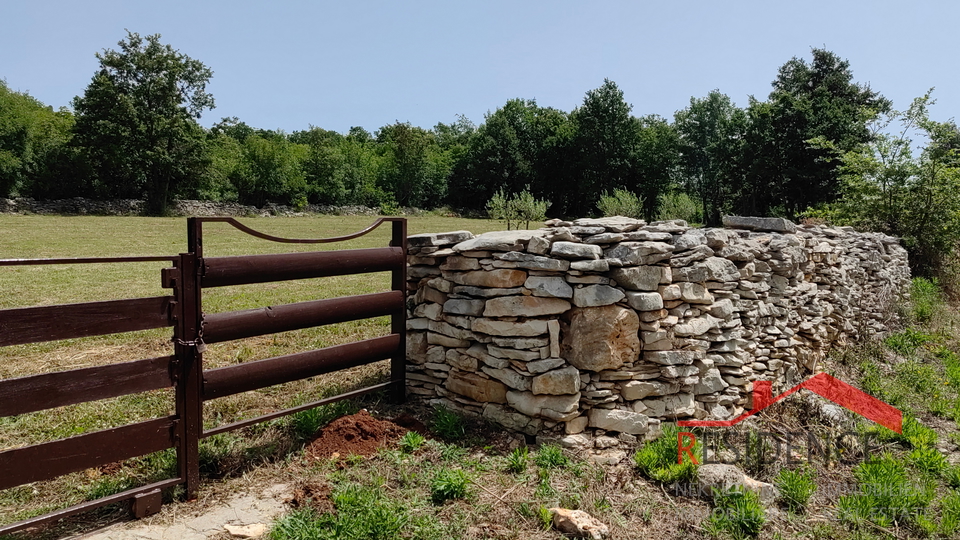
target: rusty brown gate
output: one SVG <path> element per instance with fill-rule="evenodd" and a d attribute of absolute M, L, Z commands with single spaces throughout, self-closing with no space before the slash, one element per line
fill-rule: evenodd
<path fill-rule="evenodd" d="M 187 499 L 194 499 L 199 483 L 199 439 L 370 392 L 388 390 L 392 401 L 403 401 L 405 388 L 406 219 L 382 218 L 358 233 L 328 239 L 292 239 L 275 237 L 251 229 L 232 218 L 188 218 L 188 252 L 175 256 L 66 259 L 0 260 L 0 266 L 168 261 L 173 265 L 161 271 L 162 286 L 173 291 L 167 296 L 0 310 L 0 347 L 167 327 L 173 327 L 173 350 L 170 356 L 0 380 L 0 417 L 8 417 L 69 405 L 166 388 L 174 388 L 176 409 L 173 415 L 63 439 L 0 452 L 0 490 L 172 448 L 176 448 L 178 476 L 1 527 L 0 536 L 110 504 L 131 500 L 134 514 L 141 517 L 159 510 L 162 489 L 184 484 Z M 204 401 L 384 360 L 391 359 L 389 381 L 285 410 L 204 431 L 202 407 Z M 206 315 L 202 311 L 202 291 L 207 288 L 375 272 L 392 272 L 390 291 Z M 391 334 L 381 337 L 204 371 L 202 354 L 207 344 L 380 316 L 391 316 Z M 388 247 L 221 257 L 203 257 L 203 223 L 223 222 L 255 237 L 274 242 L 312 244 L 344 241 L 363 236 L 386 222 L 393 226 Z"/>

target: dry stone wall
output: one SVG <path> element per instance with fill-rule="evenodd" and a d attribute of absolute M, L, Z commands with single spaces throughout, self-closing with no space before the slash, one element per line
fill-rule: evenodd
<path fill-rule="evenodd" d="M 770 380 L 778 391 L 795 384 L 817 369 L 817 363 L 833 344 L 883 332 L 910 279 L 906 253 L 894 237 L 842 228 L 798 226 L 783 219 L 727 217 L 722 228 L 696 229 L 681 221 L 647 223 L 627 217 L 550 221 L 542 229 L 495 232 L 475 236 L 466 231 L 410 236 L 408 260 L 408 393 L 483 417 L 511 430 L 532 435 L 583 438 L 592 436 L 610 446 L 657 436 L 661 422 L 679 419 L 729 419 L 747 409 L 754 380 Z"/>

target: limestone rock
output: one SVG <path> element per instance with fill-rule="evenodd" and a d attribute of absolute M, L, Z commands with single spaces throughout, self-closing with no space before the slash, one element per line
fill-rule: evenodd
<path fill-rule="evenodd" d="M 589 538 L 592 540 L 602 540 L 610 536 L 609 527 L 584 511 L 580 510 L 572 510 L 561 508 L 552 508 L 548 510 L 553 514 L 553 526 L 561 533 L 575 537 L 584 538 Z"/>
<path fill-rule="evenodd" d="M 724 227 L 736 229 L 759 230 L 786 233 L 795 233 L 797 229 L 796 225 L 790 221 L 782 218 L 769 218 L 755 217 L 733 216 L 722 216 L 722 222 Z"/>
<path fill-rule="evenodd" d="M 491 319 L 480 318 L 474 320 L 472 327 L 473 331 L 495 336 L 539 336 L 547 333 L 547 322 L 540 320 L 532 320 L 521 322 L 500 321 Z"/>
<path fill-rule="evenodd" d="M 517 251 L 512 251 L 497 256 L 497 260 L 512 262 L 516 267 L 535 270 L 554 271 L 562 272 L 567 270 L 570 265 L 569 261 L 556 259 Z"/>
<path fill-rule="evenodd" d="M 510 296 L 499 298 L 492 298 L 486 301 L 486 307 L 483 312 L 483 317 L 509 317 L 516 316 L 531 317 L 564 313 L 572 306 L 568 301 L 558 298 L 527 296 Z"/>
<path fill-rule="evenodd" d="M 669 258 L 674 248 L 672 245 L 664 242 L 624 242 L 606 251 L 605 256 L 612 259 L 619 259 L 625 265 L 640 265 L 651 264 Z"/>
<path fill-rule="evenodd" d="M 539 395 L 545 394 L 554 395 L 574 394 L 579 392 L 580 386 L 580 374 L 578 369 L 572 366 L 551 371 L 535 376 L 532 382 L 531 389 L 534 394 Z"/>
<path fill-rule="evenodd" d="M 427 233 L 408 236 L 407 241 L 408 247 L 441 246 L 455 244 L 471 239 L 474 236 L 468 231 L 456 231 L 444 233 Z"/>
<path fill-rule="evenodd" d="M 526 391 L 530 389 L 531 383 L 530 379 L 509 368 L 501 369 L 486 367 L 481 368 L 484 373 L 500 381 L 515 390 Z"/>
<path fill-rule="evenodd" d="M 640 341 L 638 337 L 639 319 L 635 311 L 611 305 L 602 307 L 576 308 L 569 311 L 565 317 L 567 327 L 563 334 L 563 356 L 572 365 L 582 370 L 595 372 L 618 369 L 625 363 L 631 363 L 635 361 L 640 351 Z"/>
<path fill-rule="evenodd" d="M 593 307 L 614 304 L 625 298 L 625 294 L 621 291 L 607 285 L 589 285 L 574 290 L 573 301 L 574 305 L 581 307 Z"/>
<path fill-rule="evenodd" d="M 477 374 L 460 371 L 451 371 L 444 386 L 448 390 L 467 397 L 472 400 L 478 402 L 507 403 L 506 395 L 507 388 L 502 382 L 481 377 Z"/>
<path fill-rule="evenodd" d="M 639 311 L 653 311 L 662 309 L 664 307 L 663 300 L 659 293 L 653 292 L 631 292 L 626 292 L 628 304 L 635 309 Z"/>
<path fill-rule="evenodd" d="M 578 219 L 573 222 L 575 226 L 594 227 L 602 227 L 610 232 L 621 233 L 633 231 L 645 225 L 645 221 L 622 216 L 610 216 L 612 217 L 594 218 L 584 218 Z"/>
<path fill-rule="evenodd" d="M 504 288 L 521 287 L 527 278 L 527 273 L 521 270 L 509 269 L 496 269 L 489 271 L 473 271 L 461 273 L 449 273 L 450 280 L 461 285 L 496 288 Z"/>
<path fill-rule="evenodd" d="M 530 417 L 524 414 L 518 412 L 514 409 L 506 406 L 490 403 L 484 406 L 481 416 L 486 419 L 494 423 L 516 432 L 521 432 L 530 435 L 534 435 L 540 431 L 542 424 L 542 420 Z"/>
<path fill-rule="evenodd" d="M 513 230 L 511 231 L 501 231 L 484 233 L 474 238 L 460 242 L 453 246 L 453 249 L 458 252 L 481 251 L 510 251 L 522 249 L 524 244 L 528 243 L 533 236 L 545 236 L 547 232 L 540 230 Z"/>
<path fill-rule="evenodd" d="M 606 430 L 637 435 L 645 433 L 647 430 L 648 416 L 640 413 L 619 409 L 603 409 L 595 408 L 590 410 L 588 414 L 589 422 L 589 426 Z"/>
<path fill-rule="evenodd" d="M 680 385 L 676 383 L 669 383 L 654 380 L 650 381 L 631 381 L 624 383 L 621 390 L 621 394 L 626 401 L 633 401 L 655 396 L 663 396 L 675 393 L 679 391 Z"/>
<path fill-rule="evenodd" d="M 509 390 L 506 394 L 507 403 L 515 409 L 528 416 L 545 418 L 559 422 L 565 422 L 578 416 L 578 409 L 580 398 L 580 394 L 556 396 L 552 395 L 535 395 L 530 392 L 524 392 Z"/>
<path fill-rule="evenodd" d="M 663 282 L 669 282 L 665 274 L 669 269 L 664 267 L 652 266 L 635 266 L 614 269 L 610 273 L 610 277 L 616 280 L 619 285 L 627 289 L 638 291 L 657 291 L 659 286 Z"/>
<path fill-rule="evenodd" d="M 568 259 L 584 259 L 595 260 L 599 259 L 602 254 L 602 249 L 596 245 L 568 242 L 554 242 L 550 250 L 551 255 Z"/>
<path fill-rule="evenodd" d="M 443 305 L 443 312 L 461 315 L 478 316 L 484 311 L 484 300 L 456 299 L 448 299 Z M 431 317 L 429 318 L 436 319 L 435 317 Z"/>
<path fill-rule="evenodd" d="M 569 298 L 573 298 L 573 288 L 565 281 L 563 277 L 555 276 L 529 276 L 523 286 L 532 292 L 533 296 L 542 297 Z"/>
<path fill-rule="evenodd" d="M 698 470 L 697 481 L 699 492 L 702 496 L 708 497 L 712 495 L 712 489 L 727 490 L 738 488 L 746 489 L 757 493 L 764 504 L 769 504 L 774 502 L 779 493 L 775 486 L 752 479 L 736 466 L 727 464 L 716 464 L 710 463 L 701 465 Z"/>

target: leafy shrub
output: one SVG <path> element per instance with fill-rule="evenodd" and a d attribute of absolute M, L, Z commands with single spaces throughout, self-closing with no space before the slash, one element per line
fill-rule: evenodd
<path fill-rule="evenodd" d="M 837 504 L 840 520 L 855 524 L 868 520 L 881 527 L 889 527 L 896 523 L 914 522 L 928 506 L 934 497 L 934 487 L 933 483 L 915 484 L 910 481 L 906 469 L 901 462 L 889 454 L 885 454 L 879 458 L 862 463 L 854 468 L 853 472 L 858 481 L 859 493 L 841 496 Z"/>
<path fill-rule="evenodd" d="M 436 474 L 431 482 L 431 499 L 434 504 L 439 505 L 448 500 L 461 498 L 465 498 L 467 494 L 468 477 L 463 470 L 453 470 L 441 468 Z"/>
<path fill-rule="evenodd" d="M 944 456 L 936 448 L 928 446 L 922 446 L 912 450 L 909 456 L 910 462 L 919 469 L 935 476 L 938 476 L 946 470 L 949 464 Z"/>
<path fill-rule="evenodd" d="M 545 531 L 550 530 L 552 526 L 552 520 L 553 514 L 548 508 L 544 506 L 540 506 L 537 510 L 537 516 L 541 529 Z"/>
<path fill-rule="evenodd" d="M 639 219 L 643 217 L 643 199 L 632 192 L 625 189 L 615 189 L 612 195 L 605 191 L 601 194 L 600 200 L 596 203 L 597 207 L 603 216 L 607 217 L 614 216 L 624 216 Z"/>
<path fill-rule="evenodd" d="M 641 473 L 656 481 L 669 484 L 674 482 L 692 479 L 696 474 L 697 466 L 688 459 L 684 459 L 683 463 L 677 463 L 678 452 L 677 447 L 679 428 L 671 425 L 665 428 L 661 437 L 653 441 L 648 442 L 634 454 L 634 462 Z M 703 461 L 702 446 L 698 439 L 692 450 L 698 461 Z"/>
<path fill-rule="evenodd" d="M 704 222 L 702 210 L 702 206 L 685 192 L 671 192 L 661 195 L 660 201 L 660 207 L 658 212 L 657 219 L 662 220 L 681 219 L 692 224 Z"/>
<path fill-rule="evenodd" d="M 566 467 L 570 462 L 569 458 L 564 454 L 561 447 L 554 445 L 543 445 L 538 451 L 534 461 L 537 466 L 547 469 L 560 468 Z"/>
<path fill-rule="evenodd" d="M 707 522 L 707 529 L 715 534 L 724 531 L 729 533 L 736 538 L 741 538 L 749 536 L 757 536 L 766 520 L 764 508 L 757 494 L 749 490 L 737 489 L 726 491 L 713 489 L 714 508 Z"/>
<path fill-rule="evenodd" d="M 445 439 L 450 440 L 456 440 L 461 438 L 465 435 L 466 431 L 463 419 L 457 414 L 442 405 L 439 405 L 434 408 L 434 416 L 432 424 L 433 431 Z"/>
<path fill-rule="evenodd" d="M 814 470 L 804 472 L 786 469 L 782 469 L 776 477 L 775 482 L 780 491 L 780 495 L 784 503 L 789 510 L 793 512 L 801 512 L 805 511 L 809 499 L 816 490 L 815 475 Z"/>
<path fill-rule="evenodd" d="M 509 471 L 518 474 L 523 472 L 527 469 L 528 456 L 529 452 L 527 446 L 522 446 L 514 449 L 507 458 L 507 467 Z"/>
<path fill-rule="evenodd" d="M 508 197 L 503 189 L 495 193 L 486 206 L 489 218 L 505 221 L 509 231 L 513 222 L 517 222 L 518 226 L 520 221 L 524 221 L 527 229 L 531 221 L 538 222 L 546 219 L 546 210 L 550 205 L 549 201 L 535 199 L 528 189 Z"/>
<path fill-rule="evenodd" d="M 421 447 L 425 441 L 425 438 L 420 434 L 414 431 L 409 431 L 399 440 L 399 446 L 402 451 L 407 454 L 412 453 Z"/>

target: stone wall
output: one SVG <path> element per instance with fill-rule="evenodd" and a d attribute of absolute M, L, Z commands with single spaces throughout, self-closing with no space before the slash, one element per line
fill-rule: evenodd
<path fill-rule="evenodd" d="M 883 332 L 894 316 L 892 307 L 909 283 L 908 257 L 896 238 L 844 228 L 800 226 L 778 218 L 724 218 L 725 228 L 695 229 L 680 221 L 647 223 L 625 217 L 566 221 L 550 220 L 543 229 L 487 233 L 476 237 L 467 231 L 412 236 L 409 240 L 408 393 L 486 418 L 511 430 L 546 437 L 595 437 L 629 444 L 641 437 L 657 436 L 661 422 L 682 419 L 729 419 L 749 408 L 753 380 L 772 380 L 776 392 L 805 379 L 832 345 Z"/>

